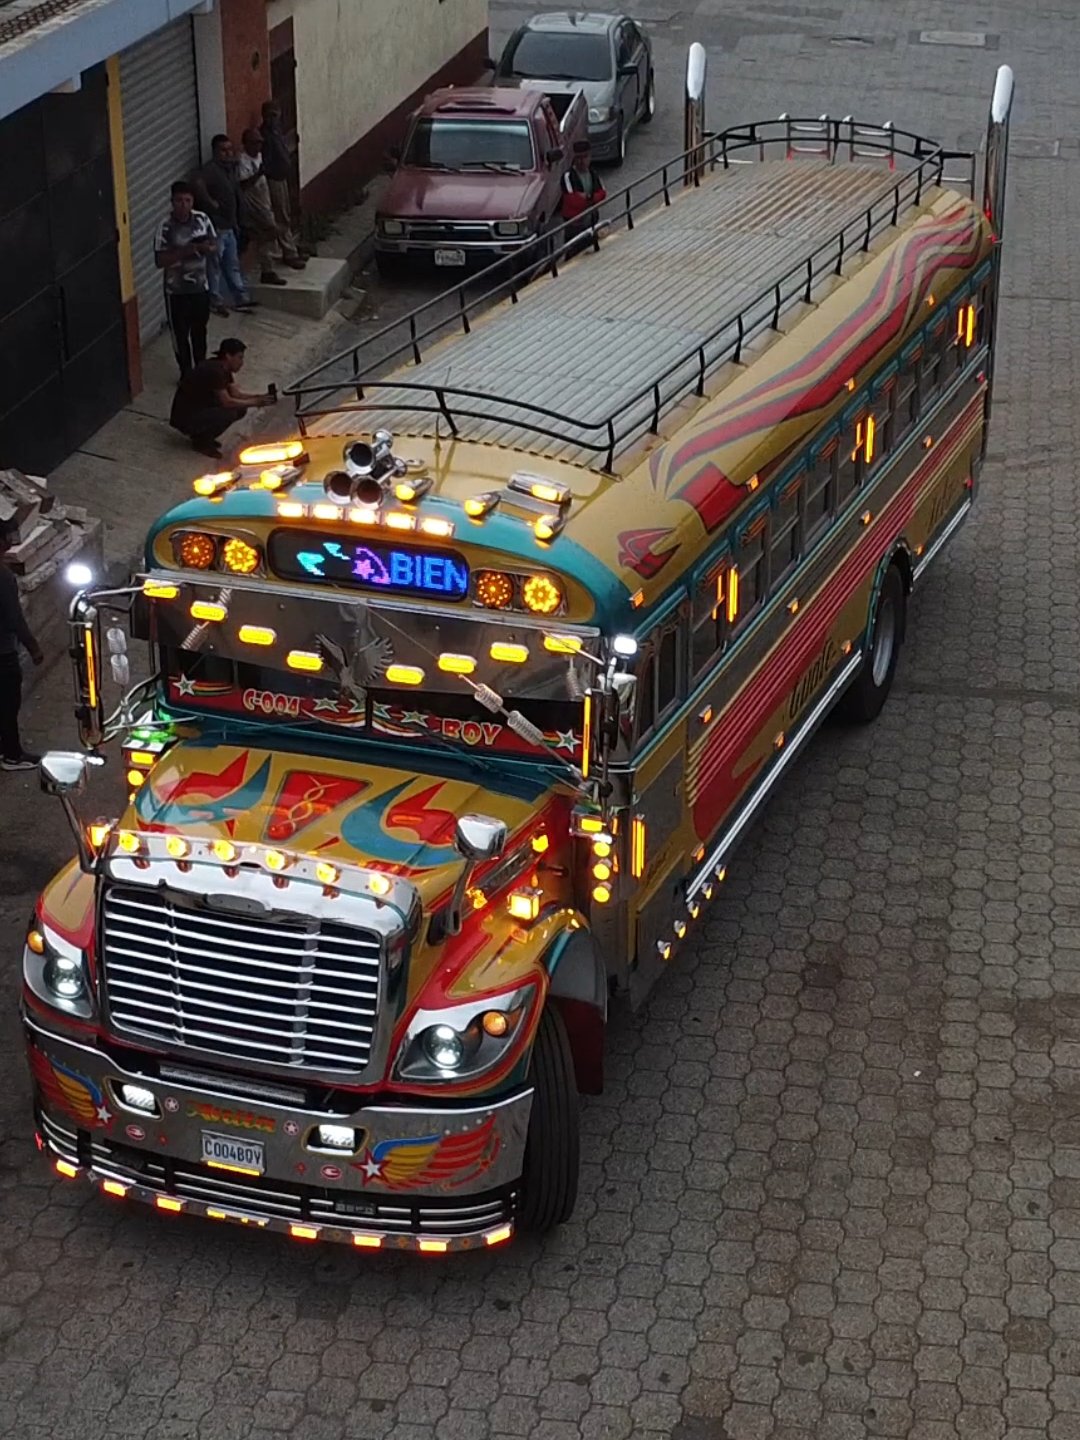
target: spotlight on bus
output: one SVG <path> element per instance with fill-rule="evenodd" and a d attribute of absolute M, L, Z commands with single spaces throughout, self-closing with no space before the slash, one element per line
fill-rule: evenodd
<path fill-rule="evenodd" d="M 73 563 L 66 568 L 66 580 L 72 586 L 78 588 L 84 588 L 92 583 L 93 575 L 90 567 L 82 563 Z"/>
<path fill-rule="evenodd" d="M 637 641 L 631 636 L 619 635 L 613 639 L 613 649 L 615 654 L 624 658 L 632 658 L 637 654 L 638 648 Z"/>

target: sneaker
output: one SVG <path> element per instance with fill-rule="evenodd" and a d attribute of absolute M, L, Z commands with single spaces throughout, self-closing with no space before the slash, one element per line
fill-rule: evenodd
<path fill-rule="evenodd" d="M 223 304 L 212 304 L 211 309 L 213 314 L 222 318 L 228 318 L 230 314 L 228 307 Z"/>
<path fill-rule="evenodd" d="M 236 304 L 235 309 L 237 313 L 247 314 L 252 313 L 259 302 L 246 298 Z"/>
<path fill-rule="evenodd" d="M 222 447 L 216 440 L 206 440 L 195 437 L 191 439 L 192 447 L 199 453 L 214 459 L 221 459 L 223 454 Z"/>
<path fill-rule="evenodd" d="M 40 761 L 41 757 L 31 752 L 23 750 L 19 757 L 13 759 L 6 757 L 0 758 L 0 770 L 7 771 L 25 771 L 35 769 Z"/>
<path fill-rule="evenodd" d="M 261 272 L 261 283 L 265 285 L 278 286 L 287 286 L 287 281 L 273 270 Z"/>
<path fill-rule="evenodd" d="M 298 257 L 294 259 L 283 257 L 282 262 L 287 266 L 295 270 L 303 270 L 306 266 L 307 261 Z"/>

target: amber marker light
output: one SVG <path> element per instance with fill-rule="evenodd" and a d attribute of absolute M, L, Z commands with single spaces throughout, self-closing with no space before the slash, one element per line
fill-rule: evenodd
<path fill-rule="evenodd" d="M 475 598 L 484 608 L 495 609 L 509 608 L 513 600 L 514 586 L 510 576 L 501 571 L 479 571 L 475 577 Z"/>
<path fill-rule="evenodd" d="M 276 640 L 276 632 L 271 628 L 252 625 L 243 625 L 239 628 L 238 637 L 241 642 L 260 646 L 269 646 L 274 644 Z"/>
<path fill-rule="evenodd" d="M 306 460 L 303 441 L 297 439 L 291 441 L 250 446 L 240 452 L 239 463 L 243 466 L 268 466 Z"/>
<path fill-rule="evenodd" d="M 65 1160 L 59 1158 L 54 1161 L 54 1167 L 57 1173 L 66 1178 L 72 1179 L 77 1177 L 79 1173 L 79 1167 Z"/>
<path fill-rule="evenodd" d="M 523 888 L 511 892 L 507 899 L 508 912 L 513 919 L 529 923 L 533 922 L 538 918 L 540 909 L 541 893 L 537 888 Z"/>
<path fill-rule="evenodd" d="M 484 1233 L 484 1237 L 485 1245 L 491 1247 L 507 1242 L 512 1238 L 513 1233 L 513 1229 L 512 1225 L 508 1224 L 490 1231 Z"/>
<path fill-rule="evenodd" d="M 454 533 L 454 527 L 451 521 L 437 517 L 423 517 L 420 522 L 420 531 L 427 535 L 438 538 L 451 538 Z"/>
<path fill-rule="evenodd" d="M 393 881 L 387 876 L 380 874 L 372 874 L 368 880 L 368 887 L 371 892 L 377 896 L 383 897 L 389 894 L 393 887 Z"/>
<path fill-rule="evenodd" d="M 223 547 L 222 556 L 226 568 L 237 574 L 250 574 L 257 569 L 260 557 L 257 549 L 244 540 L 235 537 L 226 541 Z"/>
<path fill-rule="evenodd" d="M 213 842 L 212 851 L 216 859 L 225 864 L 229 864 L 235 861 L 238 852 L 236 847 L 231 841 L 224 839 L 218 839 Z"/>
<path fill-rule="evenodd" d="M 105 844 L 111 832 L 111 826 L 106 823 L 93 823 L 88 826 L 88 835 L 91 846 L 95 851 L 100 851 Z"/>
<path fill-rule="evenodd" d="M 324 663 L 322 657 L 314 652 L 300 651 L 290 651 L 286 657 L 286 663 L 289 668 L 299 671 L 317 673 L 321 671 Z"/>
<path fill-rule="evenodd" d="M 550 847 L 550 837 L 546 834 L 541 834 L 533 837 L 531 843 L 533 851 L 538 854 L 546 854 Z"/>
<path fill-rule="evenodd" d="M 416 686 L 422 684 L 425 677 L 425 671 L 419 667 L 397 664 L 392 664 L 386 669 L 385 678 L 389 683 Z"/>
<path fill-rule="evenodd" d="M 112 1180 L 103 1180 L 101 1186 L 103 1191 L 118 1198 L 125 1198 L 130 1187 L 120 1182 Z"/>
<path fill-rule="evenodd" d="M 416 516 L 406 512 L 391 511 L 385 516 L 385 523 L 388 528 L 403 531 L 413 531 L 416 527 Z"/>
<path fill-rule="evenodd" d="M 381 1248 L 383 1243 L 383 1237 L 378 1235 L 366 1234 L 354 1234 L 352 1238 L 353 1245 L 358 1248 L 375 1249 Z"/>
<path fill-rule="evenodd" d="M 509 1018 L 504 1012 L 493 1010 L 484 1013 L 481 1020 L 481 1025 L 486 1034 L 493 1038 L 502 1038 L 507 1034 L 510 1027 Z"/>
<path fill-rule="evenodd" d="M 127 782 L 132 788 L 137 788 L 143 784 L 145 779 L 145 775 L 141 770 L 135 769 L 130 769 L 127 773 Z"/>
<path fill-rule="evenodd" d="M 583 647 L 583 642 L 580 637 L 568 635 L 545 634 L 544 639 L 544 648 L 551 653 L 560 654 L 573 654 L 580 653 Z"/>
<path fill-rule="evenodd" d="M 279 517 L 286 518 L 302 518 L 306 512 L 306 508 L 304 504 L 296 501 L 280 501 L 277 506 L 277 513 Z"/>
<path fill-rule="evenodd" d="M 314 1241 L 318 1239 L 320 1233 L 318 1228 L 304 1225 L 292 1224 L 290 1227 L 290 1233 L 293 1238 L 306 1241 Z"/>
<path fill-rule="evenodd" d="M 322 520 L 332 521 L 340 519 L 342 514 L 341 510 L 337 505 L 330 503 L 316 503 L 312 508 L 312 514 L 314 518 Z"/>
<path fill-rule="evenodd" d="M 190 853 L 191 846 L 186 839 L 177 835 L 171 835 L 166 842 L 166 851 L 173 859 L 185 859 Z"/>
<path fill-rule="evenodd" d="M 288 858 L 285 853 L 275 849 L 270 849 L 265 852 L 263 859 L 266 868 L 276 873 L 283 871 L 288 866 Z"/>
<path fill-rule="evenodd" d="M 170 583 L 148 580 L 143 583 L 143 593 L 147 598 L 168 599 L 174 599 L 178 594 L 178 586 Z"/>
<path fill-rule="evenodd" d="M 449 1247 L 449 1241 L 438 1239 L 423 1238 L 418 1241 L 418 1247 L 421 1252 L 426 1253 L 444 1253 L 448 1251 Z"/>
<path fill-rule="evenodd" d="M 203 622 L 223 622 L 227 617 L 227 608 L 219 603 L 200 601 L 194 601 L 191 606 L 189 613 L 193 619 Z"/>
<path fill-rule="evenodd" d="M 340 869 L 334 864 L 327 861 L 321 861 L 316 864 L 316 877 L 322 885 L 329 886 L 336 884 L 340 877 Z"/>
<path fill-rule="evenodd" d="M 27 946 L 33 953 L 40 956 L 44 954 L 45 950 L 45 942 L 43 934 L 39 931 L 35 929 L 31 929 L 27 936 Z"/>
<path fill-rule="evenodd" d="M 179 552 L 182 564 L 189 568 L 208 570 L 213 564 L 216 553 L 216 544 L 212 537 L 203 533 L 188 533 L 181 538 L 179 545 Z"/>
<path fill-rule="evenodd" d="M 141 844 L 139 836 L 134 832 L 126 830 L 122 830 L 118 833 L 117 842 L 119 849 L 129 854 L 134 854 L 139 851 Z"/>
<path fill-rule="evenodd" d="M 502 663 L 520 664 L 529 661 L 529 650 L 525 645 L 506 642 L 494 642 L 490 648 L 491 658 Z"/>
<path fill-rule="evenodd" d="M 158 1209 L 168 1213 L 180 1213 L 183 1209 L 183 1201 L 169 1196 L 157 1195 L 155 1198 L 155 1204 Z"/>
<path fill-rule="evenodd" d="M 522 596 L 526 607 L 535 613 L 550 614 L 557 610 L 562 600 L 562 594 L 555 582 L 546 576 L 532 576 L 524 581 Z"/>
<path fill-rule="evenodd" d="M 444 653 L 439 655 L 437 664 L 440 670 L 448 673 L 465 675 L 473 673 L 477 667 L 477 661 L 472 657 L 451 653 Z"/>
<path fill-rule="evenodd" d="M 605 904 L 610 901 L 612 893 L 610 887 L 606 884 L 599 884 L 592 889 L 592 897 L 595 902 L 599 904 Z"/>

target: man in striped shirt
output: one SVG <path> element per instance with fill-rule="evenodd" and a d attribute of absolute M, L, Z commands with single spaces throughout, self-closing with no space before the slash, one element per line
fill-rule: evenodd
<path fill-rule="evenodd" d="M 178 365 L 182 376 L 204 360 L 207 353 L 207 332 L 211 303 L 207 267 L 209 257 L 216 252 L 217 238 L 213 225 L 205 213 L 196 209 L 192 187 L 187 181 L 175 181 L 171 188 L 172 208 L 157 232 L 154 244 L 156 264 L 163 271 L 168 319 Z"/>

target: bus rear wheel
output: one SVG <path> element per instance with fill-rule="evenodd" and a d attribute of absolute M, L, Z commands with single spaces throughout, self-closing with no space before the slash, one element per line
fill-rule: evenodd
<path fill-rule="evenodd" d="M 569 1220 L 576 1204 L 579 1169 L 579 1109 L 573 1058 L 565 1026 L 558 1010 L 549 1004 L 542 1013 L 532 1053 L 530 1078 L 534 1091 L 526 1144 L 518 1222 L 525 1231 L 544 1232 Z"/>
<path fill-rule="evenodd" d="M 841 718 L 856 723 L 867 723 L 877 718 L 885 703 L 893 684 L 905 627 L 906 601 L 904 582 L 896 565 L 890 565 L 878 595 L 869 642 L 861 669 L 840 703 L 839 712 Z"/>

